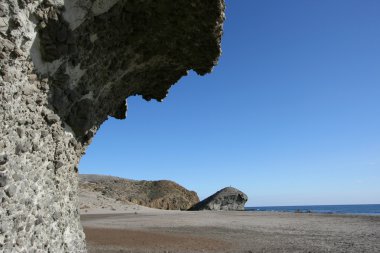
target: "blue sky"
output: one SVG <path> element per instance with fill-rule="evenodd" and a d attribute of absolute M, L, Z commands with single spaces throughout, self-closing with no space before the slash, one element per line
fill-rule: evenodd
<path fill-rule="evenodd" d="M 323 204 L 380 203 L 380 1 L 374 0 L 290 0 L 286 1 L 276 0 L 229 0 L 227 4 L 227 18 L 223 40 L 223 55 L 213 73 L 204 77 L 200 77 L 192 73 L 180 80 L 163 103 L 145 101 L 138 97 L 128 98 L 128 118 L 123 121 L 111 119 L 104 123 L 80 163 L 80 173 L 98 173 L 145 180 L 168 179 L 173 180 L 196 192 L 203 198 L 226 186 L 232 185 L 247 193 L 250 199 L 247 206 Z"/>

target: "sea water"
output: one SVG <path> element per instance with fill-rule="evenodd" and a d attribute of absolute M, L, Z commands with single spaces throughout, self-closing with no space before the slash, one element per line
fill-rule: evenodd
<path fill-rule="evenodd" d="M 358 205 L 317 205 L 295 206 L 277 206 L 255 207 L 246 207 L 245 210 L 248 211 L 264 211 L 285 212 L 289 212 L 312 213 L 316 213 L 339 214 L 345 214 L 368 215 L 380 215 L 380 204 L 362 204 Z"/>

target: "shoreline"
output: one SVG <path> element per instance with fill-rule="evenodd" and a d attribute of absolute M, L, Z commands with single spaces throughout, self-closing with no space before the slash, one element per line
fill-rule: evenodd
<path fill-rule="evenodd" d="M 341 204 L 339 205 L 298 205 L 276 206 L 258 206 L 246 207 L 244 211 L 260 211 L 282 212 L 305 213 L 314 213 L 331 214 L 354 215 L 363 215 L 380 216 L 380 204 Z"/>
<path fill-rule="evenodd" d="M 332 215 L 336 215 L 341 216 L 339 215 L 348 216 L 380 216 L 380 213 L 348 213 L 330 212 L 317 212 L 313 211 L 307 212 L 309 211 L 304 212 L 304 211 L 299 212 L 295 211 L 281 211 L 275 210 L 277 211 L 262 210 L 264 211 L 258 210 L 245 210 L 242 212 L 261 212 L 266 213 L 264 212 L 273 213 L 288 213 L 307 214 L 313 214 Z"/>
<path fill-rule="evenodd" d="M 232 252 L 236 253 L 261 252 L 367 252 L 380 252 L 380 216 L 351 215 L 333 214 L 250 211 L 240 211 L 236 212 L 220 211 L 216 212 L 208 211 L 173 211 L 144 209 L 139 212 L 132 211 L 119 213 L 87 214 L 82 214 L 81 218 L 87 239 L 89 253 L 144 252 L 207 252 Z"/>

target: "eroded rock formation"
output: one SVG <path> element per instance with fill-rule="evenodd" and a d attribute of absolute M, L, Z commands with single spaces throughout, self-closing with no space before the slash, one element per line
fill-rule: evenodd
<path fill-rule="evenodd" d="M 235 188 L 231 187 L 226 187 L 200 202 L 189 209 L 192 211 L 210 210 L 215 211 L 243 211 L 245 204 L 248 200 L 248 196 L 239 190 Z"/>
<path fill-rule="evenodd" d="M 191 69 L 202 75 L 208 73 L 216 63 L 220 53 L 220 42 L 224 17 L 224 0 L 160 0 L 156 1 L 122 0 L 0 0 L 0 210 L 0 252 L 85 252 L 84 235 L 79 221 L 77 188 L 77 164 L 100 125 L 110 116 L 120 119 L 125 118 L 126 108 L 125 99 L 130 96 L 140 95 L 147 100 L 153 99 L 162 100 L 167 94 L 169 88 Z"/>
<path fill-rule="evenodd" d="M 200 201 L 196 192 L 187 190 L 187 189 L 172 181 L 166 180 L 153 181 L 137 180 L 132 180 L 110 176 L 81 174 L 79 177 L 79 189 L 84 190 L 101 193 L 104 196 L 126 204 L 132 203 L 152 208 L 171 210 L 187 210 Z"/>

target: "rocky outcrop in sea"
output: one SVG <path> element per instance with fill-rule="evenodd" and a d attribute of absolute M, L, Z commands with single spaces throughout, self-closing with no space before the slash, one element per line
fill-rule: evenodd
<path fill-rule="evenodd" d="M 217 211 L 221 210 L 226 211 L 243 211 L 245 204 L 248 200 L 248 196 L 239 190 L 235 188 L 231 187 L 226 187 L 211 196 L 200 202 L 191 207 L 189 210 L 193 211 L 210 210 Z"/>

